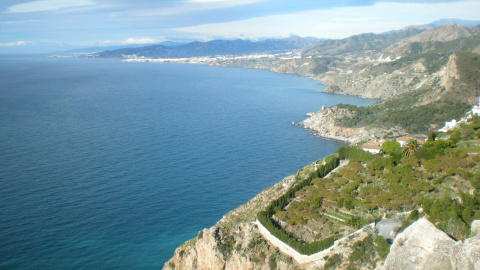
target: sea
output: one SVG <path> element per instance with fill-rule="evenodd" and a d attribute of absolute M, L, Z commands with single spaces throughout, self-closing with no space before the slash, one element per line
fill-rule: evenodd
<path fill-rule="evenodd" d="M 200 230 L 214 225 L 227 212 L 246 202 L 253 196 L 304 166 L 333 152 L 344 143 L 319 138 L 295 124 L 306 118 L 306 113 L 339 103 L 367 106 L 376 101 L 362 98 L 322 93 L 324 86 L 318 81 L 293 75 L 272 73 L 265 70 L 215 67 L 191 64 L 127 63 L 114 59 L 51 58 L 36 56 L 12 56 L 2 55 L 0 63 L 0 269 L 160 269 L 171 256 L 178 245 L 196 236 Z"/>

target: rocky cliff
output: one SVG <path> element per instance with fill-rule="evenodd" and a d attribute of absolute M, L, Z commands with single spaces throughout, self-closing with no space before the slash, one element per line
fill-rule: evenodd
<path fill-rule="evenodd" d="M 479 230 L 480 221 L 473 221 L 472 228 L 472 233 L 477 235 L 463 241 L 455 241 L 446 234 L 438 229 L 426 219 L 422 218 L 414 223 L 397 236 L 391 248 L 388 256 L 382 269 L 386 270 L 407 269 L 441 269 L 445 270 L 456 269 L 480 269 L 480 237 Z"/>
<path fill-rule="evenodd" d="M 295 176 L 291 175 L 273 186 L 264 190 L 245 204 L 233 210 L 225 215 L 214 227 L 200 231 L 198 236 L 184 243 L 176 249 L 174 255 L 165 265 L 163 269 L 176 269 L 181 270 L 200 269 L 270 269 L 269 265 L 276 265 L 277 269 L 290 269 L 293 263 L 292 259 L 281 254 L 275 248 L 270 246 L 261 236 L 257 226 L 253 224 L 257 213 L 262 210 L 273 200 L 284 194 L 291 186 L 295 180 Z M 312 165 L 308 165 L 302 170 L 311 170 Z"/>

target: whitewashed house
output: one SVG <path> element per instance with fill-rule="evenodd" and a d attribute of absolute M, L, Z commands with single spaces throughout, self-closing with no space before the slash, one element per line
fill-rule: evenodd
<path fill-rule="evenodd" d="M 381 144 L 381 143 L 375 141 L 371 141 L 373 142 L 366 143 L 361 146 L 361 149 L 365 151 L 369 152 L 373 154 L 377 154 L 381 152 L 382 149 Z"/>
<path fill-rule="evenodd" d="M 422 145 L 426 142 L 422 140 L 421 140 L 411 137 L 400 137 L 395 140 L 400 144 L 400 147 L 402 147 L 408 144 L 408 141 L 412 140 L 412 139 L 417 141 L 419 145 Z"/>
<path fill-rule="evenodd" d="M 473 107 L 472 110 L 472 115 L 479 115 L 480 117 L 480 98 L 479 96 L 478 103 L 478 104 Z"/>
<path fill-rule="evenodd" d="M 446 132 L 448 131 L 456 126 L 457 122 L 455 119 L 453 119 L 449 122 L 445 122 L 445 126 L 437 131 L 441 132 Z"/>

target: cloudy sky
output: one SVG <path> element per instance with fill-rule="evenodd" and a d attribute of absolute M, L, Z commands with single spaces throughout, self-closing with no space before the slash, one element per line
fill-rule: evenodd
<path fill-rule="evenodd" d="M 405 0 L 387 1 L 363 0 L 169 0 L 0 0 L 0 53 L 35 52 L 46 52 L 86 47 L 157 43 L 168 40 L 185 42 L 196 40 L 203 41 L 226 38 L 240 38 L 255 39 L 267 37 L 286 37 L 291 35 L 308 36 L 323 38 L 342 38 L 361 33 L 370 32 L 379 33 L 412 25 L 426 24 L 439 19 L 454 18 L 466 20 L 480 20 L 480 0 L 465 1 L 443 0 Z"/>

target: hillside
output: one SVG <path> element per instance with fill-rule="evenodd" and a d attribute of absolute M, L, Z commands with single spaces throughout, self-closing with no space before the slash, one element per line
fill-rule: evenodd
<path fill-rule="evenodd" d="M 474 118 L 470 124 L 452 132 L 449 140 L 432 140 L 417 148 L 401 148 L 396 142 L 384 143 L 384 154 L 373 155 L 353 146 L 339 147 L 337 154 L 303 168 L 296 175 L 288 177 L 274 186 L 265 190 L 247 203 L 228 214 L 214 227 L 201 231 L 197 237 L 179 247 L 170 261 L 166 263 L 164 269 L 299 269 L 380 269 L 385 262 L 386 269 L 402 269 L 403 263 L 409 263 L 408 267 L 417 267 L 432 259 L 443 263 L 447 269 L 464 269 L 464 266 L 478 264 L 480 257 L 476 243 L 480 241 L 478 237 L 469 238 L 478 228 L 478 220 L 472 228 L 473 220 L 480 219 L 480 118 Z M 300 263 L 289 256 L 279 252 L 274 244 L 266 240 L 257 225 L 253 224 L 256 215 L 265 227 L 280 239 L 293 247 L 310 246 L 302 252 L 322 250 L 322 257 L 309 262 Z M 401 233 L 401 239 L 395 238 L 391 253 L 389 243 L 367 224 L 381 219 L 384 216 L 399 223 L 399 227 L 393 234 Z M 430 246 L 426 256 L 411 251 L 424 243 L 417 242 L 419 234 Z M 441 247 L 449 257 L 433 252 L 437 246 Z M 317 241 L 325 242 L 325 247 L 314 247 Z M 337 168 L 331 173 L 328 163 Z M 336 239 L 335 243 L 324 241 L 329 239 Z M 398 263 L 399 258 L 404 258 L 405 262 Z M 412 263 L 408 258 L 417 258 Z M 458 240 L 465 240 L 465 246 Z M 402 238 L 405 244 L 399 243 Z"/>
<path fill-rule="evenodd" d="M 316 57 L 320 56 L 349 54 L 359 52 L 364 53 L 368 51 L 374 51 L 382 49 L 392 43 L 420 33 L 424 31 L 424 29 L 412 28 L 407 28 L 397 31 L 393 31 L 381 34 L 375 34 L 371 33 L 356 35 L 345 39 L 320 41 L 301 50 L 303 57 Z"/>
<path fill-rule="evenodd" d="M 429 130 L 441 128 L 444 122 L 453 119 L 460 120 L 469 109 L 477 103 L 477 98 L 479 94 L 480 76 L 480 55 L 472 52 L 462 52 L 452 55 L 444 69 L 444 76 L 442 81 L 440 82 L 441 88 L 430 87 L 423 87 L 418 90 L 399 95 L 386 101 L 375 104 L 369 107 L 359 107 L 347 105 L 338 105 L 338 108 L 348 109 L 350 112 L 349 116 L 339 117 L 334 121 L 336 125 L 342 127 L 360 127 L 373 128 L 380 125 L 386 129 L 396 128 L 404 130 L 406 134 L 427 134 Z M 383 138 L 389 138 L 388 134 L 383 134 Z"/>

